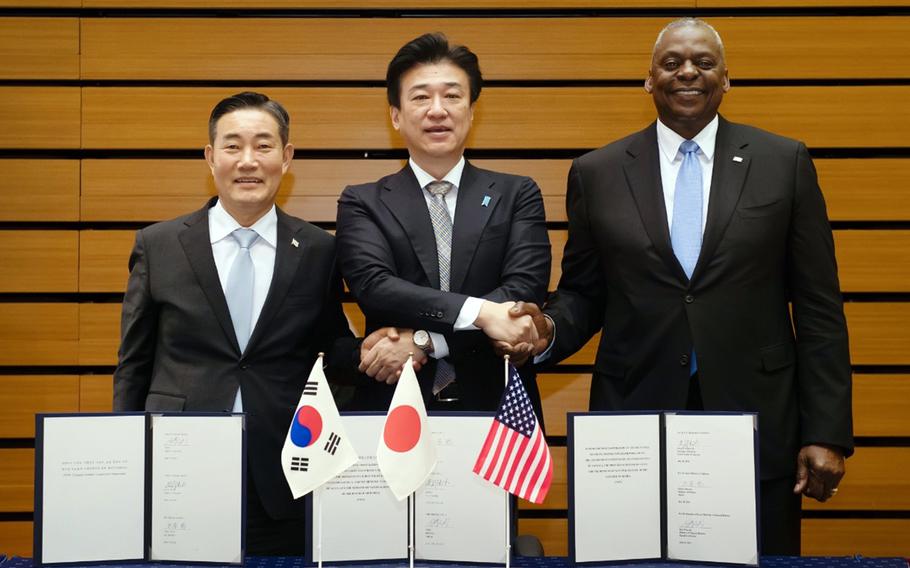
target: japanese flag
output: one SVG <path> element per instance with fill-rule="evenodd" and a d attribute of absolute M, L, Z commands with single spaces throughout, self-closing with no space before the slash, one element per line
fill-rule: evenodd
<path fill-rule="evenodd" d="M 425 482 L 436 465 L 436 447 L 429 429 L 425 407 L 416 376 L 413 369 L 413 361 L 410 357 L 405 364 L 395 390 L 382 432 L 377 451 L 377 459 L 380 470 L 395 496 L 400 500 L 405 499 Z"/>

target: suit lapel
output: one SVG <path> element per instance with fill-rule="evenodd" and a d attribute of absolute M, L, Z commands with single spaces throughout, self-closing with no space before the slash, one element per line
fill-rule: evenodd
<path fill-rule="evenodd" d="M 631 190 L 646 231 L 658 254 L 668 266 L 682 281 L 686 280 L 685 273 L 673 253 L 667 220 L 667 215 L 660 173 L 660 164 L 655 123 L 634 137 L 627 148 L 627 158 L 623 165 L 627 181 Z"/>
<path fill-rule="evenodd" d="M 419 260 L 430 285 L 439 288 L 439 275 L 435 236 L 424 196 L 415 176 L 409 166 L 405 166 L 401 171 L 387 178 L 380 198 L 408 235 L 410 244 Z"/>
<path fill-rule="evenodd" d="M 276 207 L 277 219 L 277 237 L 275 262 L 272 279 L 266 299 L 247 346 L 247 352 L 251 352 L 278 311 L 289 290 L 302 259 L 311 244 L 299 235 L 302 225 L 297 223 L 282 211 Z M 292 241 L 297 242 L 295 247 Z"/>
<path fill-rule="evenodd" d="M 452 237 L 452 261 L 450 277 L 450 291 L 460 291 L 481 237 L 488 222 L 501 197 L 500 193 L 495 188 L 495 181 L 487 175 L 466 162 L 458 190 Z"/>
<path fill-rule="evenodd" d="M 720 116 L 715 149 L 713 172 L 708 205 L 707 217 L 702 246 L 692 279 L 696 279 L 714 253 L 722 237 L 741 194 L 750 163 L 750 156 L 747 152 L 749 143 L 738 129 Z"/>
<path fill-rule="evenodd" d="M 214 314 L 231 345 L 239 354 L 239 348 L 230 315 L 213 256 L 210 239 L 208 219 L 208 209 L 216 202 L 214 197 L 206 206 L 186 221 L 187 228 L 180 233 L 178 238 L 196 278 Z"/>

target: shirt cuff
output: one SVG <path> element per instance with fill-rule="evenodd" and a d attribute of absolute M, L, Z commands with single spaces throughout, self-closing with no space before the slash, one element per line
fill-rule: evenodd
<path fill-rule="evenodd" d="M 474 324 L 479 314 L 481 308 L 485 300 L 474 297 L 468 297 L 464 303 L 453 326 L 455 331 L 479 330 Z"/>
<path fill-rule="evenodd" d="M 552 335 L 551 340 L 546 350 L 541 353 L 533 358 L 533 364 L 538 364 L 545 361 L 549 359 L 556 337 L 556 328 L 555 323 L 549 315 L 543 314 L 551 322 L 552 326 Z"/>
<path fill-rule="evenodd" d="M 441 359 L 449 355 L 449 349 L 444 335 L 436 332 L 428 332 L 432 342 L 433 348 L 433 352 L 427 355 L 435 359 Z"/>

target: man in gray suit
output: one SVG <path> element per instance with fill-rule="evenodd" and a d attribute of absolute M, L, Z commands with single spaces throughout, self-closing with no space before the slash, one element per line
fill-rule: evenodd
<path fill-rule="evenodd" d="M 569 231 L 558 289 L 548 300 L 543 319 L 534 306 L 519 306 L 514 315 L 534 314 L 542 342 L 536 348 L 555 363 L 578 350 L 598 331 L 602 331 L 591 384 L 591 410 L 690 409 L 747 411 L 759 413 L 761 480 L 762 545 L 764 554 L 800 554 L 800 493 L 824 502 L 835 494 L 844 472 L 844 458 L 853 452 L 849 350 L 831 231 L 812 161 L 803 143 L 726 120 L 716 112 L 730 86 L 721 38 L 713 28 L 701 20 L 686 18 L 671 23 L 658 35 L 645 88 L 654 101 L 659 119 L 643 130 L 575 159 L 569 174 L 567 196 Z"/>
<path fill-rule="evenodd" d="M 303 499 L 294 501 L 280 465 L 281 448 L 307 376 L 319 352 L 325 352 L 329 379 L 357 381 L 358 343 L 350 331 L 340 303 L 341 281 L 335 265 L 335 244 L 332 235 L 275 207 L 275 195 L 294 154 L 289 141 L 289 116 L 280 104 L 259 93 L 244 92 L 220 101 L 212 111 L 209 124 L 210 144 L 204 149 L 218 195 L 198 211 L 139 230 L 130 259 L 130 274 L 122 312 L 122 334 L 118 365 L 114 375 L 114 409 L 118 411 L 246 411 L 248 419 L 247 554 L 299 555 L 303 553 Z M 368 341 L 375 344 L 382 331 Z"/>

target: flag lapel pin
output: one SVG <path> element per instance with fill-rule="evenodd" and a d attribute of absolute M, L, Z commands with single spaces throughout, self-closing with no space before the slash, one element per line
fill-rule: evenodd
<path fill-rule="evenodd" d="M 291 243 L 292 246 L 296 248 L 300 247 L 299 246 L 299 242 L 294 238 L 292 238 Z"/>
<path fill-rule="evenodd" d="M 484 207 L 488 207 L 492 198 L 488 195 L 483 196 L 482 205 Z"/>
<path fill-rule="evenodd" d="M 735 156 L 732 158 L 734 162 L 740 163 L 743 162 L 743 158 L 739 156 Z"/>

